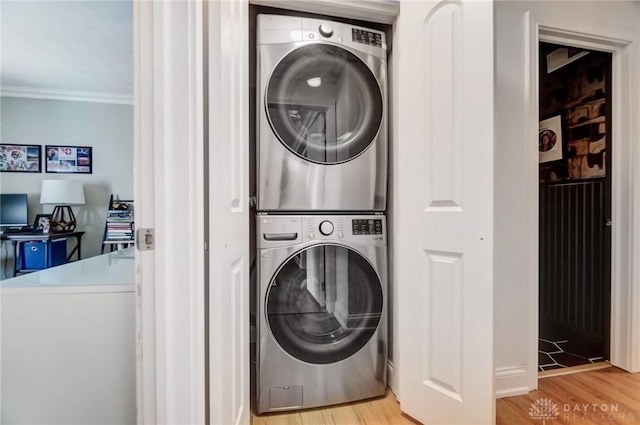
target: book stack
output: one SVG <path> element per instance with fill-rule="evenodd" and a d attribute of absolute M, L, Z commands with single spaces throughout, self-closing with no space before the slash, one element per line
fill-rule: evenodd
<path fill-rule="evenodd" d="M 112 193 L 108 205 L 101 249 L 101 253 L 104 254 L 106 246 L 111 251 L 118 250 L 118 251 L 134 245 L 135 238 L 134 209 L 134 200 L 124 200 L 116 199 Z"/>
<path fill-rule="evenodd" d="M 107 215 L 106 232 L 106 241 L 129 241 L 134 239 L 134 234 L 133 211 L 127 210 L 109 210 Z"/>

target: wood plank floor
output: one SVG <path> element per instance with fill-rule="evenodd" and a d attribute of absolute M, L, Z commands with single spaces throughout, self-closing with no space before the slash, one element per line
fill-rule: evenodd
<path fill-rule="evenodd" d="M 534 419 L 529 415 L 532 404 L 539 403 L 544 399 L 550 400 L 557 407 L 558 417 L 548 404 L 539 414 L 547 417 L 546 425 L 607 425 L 626 424 L 640 425 L 640 374 L 630 374 L 614 367 L 610 367 L 605 369 L 539 379 L 539 389 L 526 395 L 499 399 L 496 404 L 497 417 L 496 425 L 542 425 L 542 419 Z M 389 391 L 385 397 L 377 399 L 324 408 L 279 414 L 269 414 L 252 417 L 252 425 L 415 425 L 417 422 L 402 414 L 394 394 Z"/>
<path fill-rule="evenodd" d="M 393 393 L 388 391 L 386 397 L 328 407 L 281 414 L 268 414 L 252 417 L 252 425 L 417 425 L 412 419 L 402 414 L 398 403 Z"/>
<path fill-rule="evenodd" d="M 544 378 L 539 380 L 539 389 L 526 395 L 506 398 L 497 400 L 497 425 L 542 425 L 542 419 L 533 419 L 529 414 L 532 404 L 539 403 L 544 399 L 550 400 L 557 407 L 558 415 L 556 419 L 552 410 L 544 407 L 540 416 L 547 416 L 546 425 L 629 424 L 640 425 L 640 374 L 631 374 L 614 367 L 599 370 Z"/>

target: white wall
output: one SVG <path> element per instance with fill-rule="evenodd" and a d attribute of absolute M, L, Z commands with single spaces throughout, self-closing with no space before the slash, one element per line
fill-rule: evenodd
<path fill-rule="evenodd" d="M 85 231 L 82 243 L 82 257 L 87 258 L 100 253 L 105 217 L 110 194 L 117 194 L 123 199 L 133 199 L 133 107 L 128 105 L 2 97 L 0 101 L 0 142 L 6 144 L 31 144 L 43 146 L 47 144 L 91 146 L 93 150 L 93 174 L 67 174 L 45 173 L 44 164 L 42 173 L 0 173 L 0 192 L 5 193 L 27 193 L 29 201 L 29 216 L 32 221 L 37 213 L 50 213 L 53 207 L 39 205 L 41 181 L 45 179 L 68 179 L 84 182 L 86 205 L 73 208 L 78 220 L 78 230 Z"/>
<path fill-rule="evenodd" d="M 535 296 L 532 292 L 530 282 L 537 279 L 537 211 L 532 208 L 531 199 L 537 199 L 537 186 L 529 183 L 537 180 L 538 157 L 536 141 L 526 133 L 537 129 L 537 122 L 531 127 L 527 120 L 529 100 L 526 76 L 528 71 L 526 38 L 527 10 L 541 24 L 588 34 L 608 35 L 622 39 L 631 35 L 637 40 L 640 17 L 640 2 L 577 2 L 497 1 L 495 9 L 496 64 L 496 84 L 495 109 L 496 113 L 495 172 L 495 329 L 495 345 L 498 395 L 507 395 L 533 389 L 527 381 L 527 368 L 532 366 L 531 339 L 538 337 L 530 332 L 531 299 Z"/>

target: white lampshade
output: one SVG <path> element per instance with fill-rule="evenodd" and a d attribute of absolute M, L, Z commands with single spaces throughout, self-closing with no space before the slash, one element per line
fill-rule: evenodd
<path fill-rule="evenodd" d="M 43 180 L 42 182 L 40 202 L 42 204 L 65 205 L 85 205 L 85 197 L 82 183 L 77 181 L 63 180 Z"/>

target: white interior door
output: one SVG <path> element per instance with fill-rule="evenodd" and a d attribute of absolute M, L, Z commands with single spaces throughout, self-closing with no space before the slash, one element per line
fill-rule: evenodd
<path fill-rule="evenodd" d="M 209 273 L 209 389 L 210 423 L 215 425 L 250 424 L 249 389 L 249 261 L 248 146 L 248 45 L 248 2 L 241 0 L 227 1 L 209 1 L 208 6 L 208 50 L 209 109 L 208 113 L 209 177 L 210 232 Z"/>
<path fill-rule="evenodd" d="M 394 359 L 399 383 L 398 394 L 402 411 L 426 424 L 489 424 L 494 422 L 493 351 L 493 62 L 493 3 L 489 1 L 442 1 L 402 1 L 394 42 L 394 82 L 395 86 L 394 113 L 397 117 L 394 134 L 395 176 L 394 186 L 395 268 L 394 283 L 397 296 L 395 333 L 396 355 Z"/>

